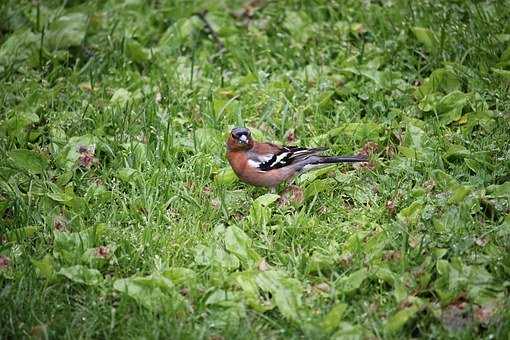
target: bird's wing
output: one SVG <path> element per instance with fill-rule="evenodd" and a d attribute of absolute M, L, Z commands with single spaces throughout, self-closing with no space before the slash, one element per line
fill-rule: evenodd
<path fill-rule="evenodd" d="M 278 146 L 273 144 L 261 143 L 255 147 L 249 160 L 251 166 L 255 167 L 260 171 L 268 171 L 285 167 L 300 162 L 313 155 L 316 155 L 325 150 L 325 148 L 312 148 L 312 149 L 290 146 Z"/>

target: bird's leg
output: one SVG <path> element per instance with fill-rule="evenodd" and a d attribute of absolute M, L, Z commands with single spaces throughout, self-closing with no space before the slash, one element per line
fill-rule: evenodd
<path fill-rule="evenodd" d="M 272 194 L 276 194 L 276 187 L 271 187 L 270 190 L 271 195 Z"/>

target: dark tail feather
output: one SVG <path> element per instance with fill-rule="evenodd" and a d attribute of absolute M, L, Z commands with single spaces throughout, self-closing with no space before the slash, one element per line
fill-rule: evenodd
<path fill-rule="evenodd" d="M 326 164 L 331 163 L 348 163 L 363 162 L 367 162 L 368 158 L 364 156 L 324 156 L 317 162 Z"/>

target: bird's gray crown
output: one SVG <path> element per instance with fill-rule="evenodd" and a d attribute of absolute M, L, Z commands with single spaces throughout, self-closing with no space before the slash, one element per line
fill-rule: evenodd
<path fill-rule="evenodd" d="M 231 135 L 239 139 L 240 138 L 243 136 L 249 137 L 250 135 L 251 134 L 249 129 L 247 128 L 241 127 L 237 127 L 233 129 L 232 128 Z"/>

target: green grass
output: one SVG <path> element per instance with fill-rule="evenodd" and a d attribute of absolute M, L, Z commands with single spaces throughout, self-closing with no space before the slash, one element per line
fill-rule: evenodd
<path fill-rule="evenodd" d="M 252 5 L 252 16 L 243 16 L 243 1 L 10 1 L 0 3 L 0 337 L 233 339 L 258 338 L 504 338 L 510 333 L 510 115 L 510 8 L 507 1 L 273 1 Z M 233 126 L 249 126 L 257 138 L 287 144 L 329 147 L 332 154 L 354 154 L 363 149 L 370 151 L 369 167 L 338 166 L 300 177 L 294 197 L 286 205 L 264 190 L 237 182 L 225 158 L 225 139 Z"/>

